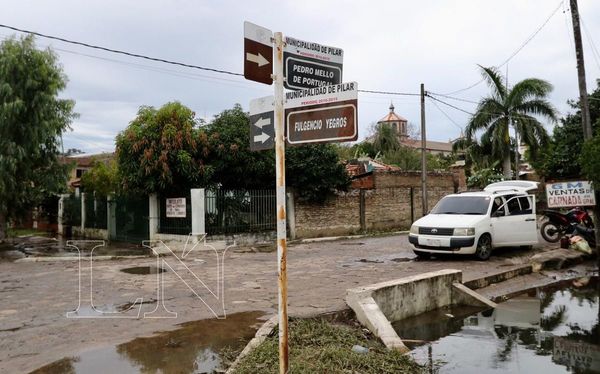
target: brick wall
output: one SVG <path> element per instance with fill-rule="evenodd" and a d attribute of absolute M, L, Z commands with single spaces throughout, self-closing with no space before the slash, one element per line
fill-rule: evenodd
<path fill-rule="evenodd" d="M 299 238 L 333 236 L 353 234 L 360 232 L 360 190 L 355 189 L 345 193 L 343 192 L 337 193 L 335 197 L 329 199 L 323 204 L 309 204 L 302 202 L 295 201 L 295 218 L 296 236 Z"/>
<path fill-rule="evenodd" d="M 325 204 L 311 204 L 295 201 L 295 226 L 297 238 L 332 236 L 357 234 L 361 232 L 399 230 L 405 230 L 409 228 L 412 222 L 412 216 L 415 220 L 422 216 L 421 199 L 421 172 L 386 171 L 373 173 L 373 187 L 369 189 L 353 189 L 346 193 L 339 193 L 327 200 Z M 429 173 L 428 178 L 428 208 L 431 209 L 442 197 L 455 191 L 455 176 L 451 173 Z"/>

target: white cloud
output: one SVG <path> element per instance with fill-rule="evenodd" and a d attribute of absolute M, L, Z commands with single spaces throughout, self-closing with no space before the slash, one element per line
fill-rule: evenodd
<path fill-rule="evenodd" d="M 546 18 L 560 2 L 543 0 L 531 1 L 409 1 L 263 1 L 243 2 L 228 0 L 215 2 L 194 0 L 127 2 L 113 0 L 87 1 L 64 0 L 60 2 L 7 0 L 4 5 L 0 21 L 7 24 L 132 52 L 242 73 L 242 21 L 248 20 L 290 36 L 344 48 L 344 79 L 357 81 L 360 88 L 389 91 L 418 92 L 420 83 L 425 83 L 427 91 L 450 92 L 467 86 L 480 78 L 476 64 L 493 65 L 503 62 Z M 58 51 L 71 82 L 63 96 L 75 99 L 81 118 L 75 121 L 72 136 L 103 147 L 113 146 L 108 140 L 126 127 L 140 105 L 160 105 L 171 100 L 179 100 L 193 109 L 200 116 L 209 118 L 239 102 L 247 109 L 250 99 L 270 94 L 272 87 L 245 81 L 242 77 L 226 76 L 156 63 L 39 39 L 40 44 L 51 44 L 62 49 L 122 61 L 118 63 Z M 550 99 L 564 113 L 569 109 L 564 102 L 579 95 L 568 14 L 561 8 L 544 28 L 508 65 L 510 82 L 533 76 L 549 80 L 556 87 Z M 361 94 L 359 98 L 360 138 L 364 137 L 369 124 L 384 116 L 392 99 L 398 113 L 418 125 L 420 116 L 418 97 L 402 97 Z M 428 136 L 432 139 L 443 140 L 457 136 L 460 130 L 428 102 L 427 107 Z M 585 26 L 600 46 L 600 1 L 580 0 L 580 10 Z M 588 88 L 593 89 L 600 72 L 584 33 Z M 475 101 L 487 92 L 485 85 L 481 84 L 458 95 Z M 441 106 L 458 124 L 465 124 L 469 115 Z M 462 102 L 451 103 L 472 112 L 475 105 Z M 0 30 L 2 36 L 10 33 L 6 30 Z"/>

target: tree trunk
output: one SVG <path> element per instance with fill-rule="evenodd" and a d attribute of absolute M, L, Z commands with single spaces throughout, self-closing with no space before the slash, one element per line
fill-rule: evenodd
<path fill-rule="evenodd" d="M 0 241 L 6 239 L 7 233 L 7 227 L 6 216 L 4 213 L 0 212 Z"/>
<path fill-rule="evenodd" d="M 512 174 L 511 163 L 510 153 L 504 157 L 503 164 L 503 175 L 505 179 L 511 179 Z"/>

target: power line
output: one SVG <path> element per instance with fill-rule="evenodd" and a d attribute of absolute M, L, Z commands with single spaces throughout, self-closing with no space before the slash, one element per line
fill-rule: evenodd
<path fill-rule="evenodd" d="M 495 67 L 500 68 L 505 65 L 513 58 L 532 40 L 546 25 L 550 20 L 557 12 L 560 9 L 564 2 L 564 0 L 562 0 L 558 5 L 548 17 L 542 24 L 542 25 L 535 30 L 534 33 L 529 36 L 510 56 L 499 65 Z M 447 93 L 445 95 L 451 95 L 462 92 L 466 91 L 478 85 L 483 82 L 486 78 L 483 78 L 478 81 L 464 88 Z"/>
<path fill-rule="evenodd" d="M 478 102 L 476 101 L 466 99 L 462 98 L 455 97 L 443 94 L 436 93 L 429 91 L 427 92 L 430 94 L 432 94 L 436 96 L 439 96 L 454 100 L 470 103 L 474 104 L 478 104 Z"/>
<path fill-rule="evenodd" d="M 243 74 L 233 72 L 219 69 L 211 68 L 190 64 L 173 61 L 160 58 L 152 57 L 135 53 L 128 52 L 105 47 L 82 42 L 72 40 L 60 37 L 53 36 L 33 31 L 22 29 L 8 25 L 0 24 L 0 28 L 5 28 L 24 33 L 27 33 L 41 37 L 60 41 L 71 44 L 83 46 L 85 47 L 133 57 L 174 65 L 176 65 L 190 68 L 218 73 L 239 76 L 243 76 Z"/>
<path fill-rule="evenodd" d="M 441 108 L 435 101 L 431 101 L 431 102 L 446 118 L 453 124 L 461 130 L 461 132 L 463 131 L 463 127 L 461 126 L 457 123 L 444 111 Z"/>
<path fill-rule="evenodd" d="M 369 93 L 381 94 L 390 95 L 409 96 L 420 96 L 420 94 L 418 93 L 413 93 L 397 92 L 387 91 L 367 90 L 358 90 L 358 92 Z"/>
<path fill-rule="evenodd" d="M 585 24 L 582 19 L 580 20 L 584 30 L 586 36 L 589 42 L 591 51 L 592 51 L 592 55 L 594 59 L 599 70 L 600 70 L 600 54 L 597 49 L 594 41 Z"/>
<path fill-rule="evenodd" d="M 24 33 L 27 33 L 41 37 L 56 40 L 63 42 L 95 49 L 142 59 L 191 68 L 236 76 L 243 76 L 243 74 L 219 69 L 211 68 L 153 57 L 96 45 L 41 33 L 35 31 L 27 30 L 8 25 L 0 24 L 0 28 L 4 28 Z M 405 96 L 419 96 L 419 93 L 410 93 L 389 91 L 371 90 L 358 90 L 358 92 L 379 94 Z M 129 64 L 126 62 L 108 59 L 102 57 L 84 54 L 72 51 L 62 50 L 64 52 L 82 55 L 88 57 L 101 59 L 124 64 Z M 178 74 L 187 74 L 182 72 L 175 72 Z M 148 68 L 148 66 L 142 65 Z M 58 50 L 62 49 L 56 48 Z"/>
<path fill-rule="evenodd" d="M 427 96 L 433 100 L 434 100 L 450 107 L 454 109 L 470 115 L 474 115 L 475 114 L 468 111 L 453 105 L 428 94 Z"/>

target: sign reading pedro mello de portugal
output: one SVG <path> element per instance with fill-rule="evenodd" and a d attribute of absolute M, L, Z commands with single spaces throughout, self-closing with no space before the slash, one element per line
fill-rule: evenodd
<path fill-rule="evenodd" d="M 343 55 L 343 51 L 341 48 L 326 46 L 318 43 L 305 41 L 286 36 L 283 56 L 284 60 L 284 72 L 285 77 L 284 84 L 285 88 L 293 90 L 337 84 L 342 83 Z"/>
<path fill-rule="evenodd" d="M 357 100 L 358 88 L 356 82 L 343 83 L 290 92 L 286 92 L 285 119 L 287 139 L 289 144 L 293 145 L 309 143 L 334 142 L 354 141 L 358 138 L 357 119 Z"/>

